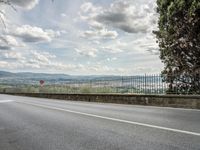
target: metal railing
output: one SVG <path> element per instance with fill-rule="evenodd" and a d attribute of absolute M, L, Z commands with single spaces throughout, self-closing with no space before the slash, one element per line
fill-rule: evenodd
<path fill-rule="evenodd" d="M 69 92 L 78 93 L 132 93 L 151 94 L 164 94 L 168 86 L 167 85 L 164 81 L 163 83 L 160 75 L 152 75 L 150 76 L 144 75 L 140 76 L 124 76 L 119 78 L 119 77 L 114 79 L 110 78 L 98 79 L 93 80 L 73 81 L 64 84 L 66 85 L 64 86 L 71 87 L 69 88 L 73 90 Z"/>

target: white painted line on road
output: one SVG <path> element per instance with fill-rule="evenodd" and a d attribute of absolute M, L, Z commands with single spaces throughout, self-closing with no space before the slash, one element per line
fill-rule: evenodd
<path fill-rule="evenodd" d="M 5 103 L 14 102 L 14 100 L 0 100 L 0 103 Z"/>
<path fill-rule="evenodd" d="M 167 107 L 152 106 L 142 105 L 138 105 L 122 104 L 106 103 L 91 102 L 81 101 L 69 101 L 71 100 L 63 101 L 62 99 L 62 104 L 63 102 L 71 104 L 76 104 L 80 105 L 80 102 L 85 105 L 88 104 L 86 105 L 90 104 L 89 105 L 95 104 L 107 106 L 109 105 L 112 106 L 121 106 L 131 108 L 146 108 L 144 109 L 150 108 L 155 109 L 166 110 L 164 109 L 169 110 L 174 110 L 189 111 L 200 111 L 200 109 L 183 108 Z M 57 101 L 53 101 L 58 103 L 60 102 L 58 99 Z"/>
<path fill-rule="evenodd" d="M 188 131 L 176 129 L 170 128 L 159 126 L 143 123 L 131 121 L 120 119 L 108 117 L 92 114 L 76 111 L 71 110 L 67 109 L 60 108 L 52 106 L 38 104 L 34 103 L 30 103 L 19 101 L 16 102 L 19 103 L 31 105 L 35 106 L 49 109 L 62 111 L 76 114 L 92 117 L 104 119 L 118 122 L 130 124 L 141 126 L 153 128 L 169 131 L 180 133 L 191 135 L 200 136 L 200 133 Z"/>

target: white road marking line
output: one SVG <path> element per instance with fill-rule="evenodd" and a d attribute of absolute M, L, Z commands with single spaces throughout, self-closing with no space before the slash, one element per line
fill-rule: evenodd
<path fill-rule="evenodd" d="M 20 101 L 16 102 L 19 103 L 31 105 L 40 107 L 49 109 L 62 111 L 71 113 L 78 114 L 86 116 L 98 118 L 114 121 L 118 122 L 131 124 L 141 126 L 153 128 L 169 131 L 180 133 L 182 133 L 190 135 L 200 136 L 200 133 L 188 131 L 176 129 L 165 127 L 154 125 L 143 123 L 131 121 L 120 119 L 108 117 L 92 114 L 81 112 L 71 110 L 67 109 L 60 108 L 52 106 L 42 105 L 41 104 L 29 103 Z"/>
<path fill-rule="evenodd" d="M 14 100 L 0 100 L 0 103 L 5 103 L 14 102 Z"/>
<path fill-rule="evenodd" d="M 80 102 L 84 104 L 84 103 L 87 104 L 100 104 L 102 107 L 102 105 L 106 105 L 109 106 L 107 105 L 114 106 L 120 106 L 134 108 L 138 108 L 143 109 L 143 108 L 147 109 L 150 108 L 164 110 L 174 110 L 189 111 L 198 111 L 196 112 L 200 111 L 200 109 L 183 108 L 167 107 L 154 106 L 140 105 L 122 104 L 106 103 L 89 102 L 79 101 L 70 101 L 66 100 L 68 101 L 63 101 L 67 103 L 67 102 L 71 102 L 68 104 L 76 104 Z M 56 102 L 55 100 L 54 102 Z M 59 102 L 58 100 L 57 102 Z"/>

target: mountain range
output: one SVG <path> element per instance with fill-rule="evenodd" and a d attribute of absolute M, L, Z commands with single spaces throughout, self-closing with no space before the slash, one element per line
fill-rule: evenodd
<path fill-rule="evenodd" d="M 112 76 L 98 75 L 90 75 L 86 76 L 76 75 L 58 74 L 42 73 L 23 72 L 16 73 L 3 71 L 0 71 L 0 84 L 37 84 L 40 80 L 44 80 L 45 82 L 50 84 L 53 83 L 60 83 L 70 81 L 88 80 L 102 80 L 117 79 L 121 79 L 121 77 L 119 76 Z"/>

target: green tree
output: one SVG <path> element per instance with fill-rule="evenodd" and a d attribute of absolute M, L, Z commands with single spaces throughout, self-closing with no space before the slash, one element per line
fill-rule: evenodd
<path fill-rule="evenodd" d="M 160 57 L 162 61 L 165 65 L 165 67 L 162 73 L 164 78 L 169 83 L 169 92 L 177 92 L 181 94 L 185 94 L 189 93 L 196 94 L 200 94 L 200 79 L 199 81 L 200 73 L 200 0 L 157 0 L 157 11 L 160 15 L 158 24 L 159 28 L 159 31 L 155 31 L 158 41 L 160 49 Z"/>

